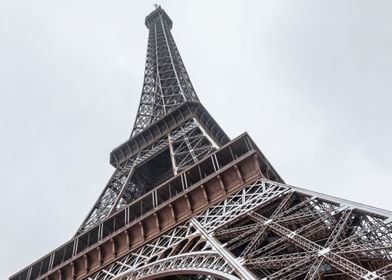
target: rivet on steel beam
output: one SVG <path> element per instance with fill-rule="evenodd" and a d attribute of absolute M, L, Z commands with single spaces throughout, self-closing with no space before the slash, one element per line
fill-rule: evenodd
<path fill-rule="evenodd" d="M 85 271 L 86 275 L 88 273 L 90 268 L 89 267 L 89 259 L 87 254 L 85 254 L 83 255 L 84 261 Z"/>
<path fill-rule="evenodd" d="M 217 175 L 217 178 L 219 181 L 220 186 L 222 191 L 223 191 L 226 195 L 227 191 L 222 178 L 221 175 Z"/>
<path fill-rule="evenodd" d="M 138 223 L 140 227 L 140 233 L 143 240 L 145 240 L 146 237 L 145 236 L 144 226 L 142 221 L 141 221 Z"/>
<path fill-rule="evenodd" d="M 204 185 L 201 185 L 200 187 L 202 191 L 203 195 L 203 196 L 205 199 L 207 203 L 209 203 L 209 199 Z"/>
<path fill-rule="evenodd" d="M 117 248 L 116 244 L 115 239 L 111 238 L 110 241 L 112 249 L 113 256 L 116 257 L 117 255 Z"/>
<path fill-rule="evenodd" d="M 102 250 L 100 246 L 99 246 L 96 248 L 98 252 L 98 259 L 99 265 L 102 265 L 103 263 L 103 255 Z"/>
<path fill-rule="evenodd" d="M 237 175 L 242 182 L 244 182 L 244 178 L 243 177 L 240 169 L 238 165 L 236 164 L 235 163 L 234 167 L 236 171 Z"/>
<path fill-rule="evenodd" d="M 192 214 L 193 212 L 193 211 L 191 203 L 189 198 L 187 194 L 185 194 L 184 197 L 186 201 L 188 209 L 189 209 Z"/>
<path fill-rule="evenodd" d="M 154 215 L 155 219 L 156 226 L 160 232 L 161 229 L 159 221 L 159 217 L 157 213 L 156 212 L 152 215 Z"/>
<path fill-rule="evenodd" d="M 124 232 L 126 239 L 126 241 L 128 249 L 132 248 L 131 247 L 131 233 L 129 229 L 125 230 Z"/>
<path fill-rule="evenodd" d="M 76 278 L 76 266 L 74 262 L 71 262 L 71 276 L 72 280 L 75 280 Z"/>
<path fill-rule="evenodd" d="M 169 206 L 172 217 L 175 222 L 177 222 L 177 221 L 174 208 L 171 202 L 169 205 Z"/>

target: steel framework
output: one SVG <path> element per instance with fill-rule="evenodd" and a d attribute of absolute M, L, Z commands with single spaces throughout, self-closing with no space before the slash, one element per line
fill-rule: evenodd
<path fill-rule="evenodd" d="M 27 280 L 38 279 L 53 280 L 76 279 L 100 280 L 161 279 L 274 279 L 392 279 L 392 212 L 325 195 L 285 184 L 279 175 L 246 133 L 231 141 L 199 102 L 171 34 L 172 21 L 162 8 L 158 7 L 145 19 L 149 34 L 144 82 L 138 112 L 130 139 L 112 151 L 110 161 L 116 169 L 94 206 L 72 239 L 11 277 L 10 280 Z"/>

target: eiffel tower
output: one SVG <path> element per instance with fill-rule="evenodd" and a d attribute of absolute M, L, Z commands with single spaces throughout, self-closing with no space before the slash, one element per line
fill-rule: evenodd
<path fill-rule="evenodd" d="M 246 132 L 231 141 L 225 133 L 201 104 L 192 85 L 171 33 L 172 21 L 163 9 L 158 5 L 145 21 L 149 34 L 143 86 L 139 107 L 130 139 L 112 151 L 109 161 L 116 169 L 90 212 L 72 239 L 11 277 L 10 280 L 121 279 L 228 279 L 392 279 L 392 212 L 383 210 L 286 184 Z"/>

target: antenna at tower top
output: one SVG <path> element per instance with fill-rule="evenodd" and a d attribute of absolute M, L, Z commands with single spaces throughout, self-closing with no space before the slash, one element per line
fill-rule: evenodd
<path fill-rule="evenodd" d="M 161 6 L 160 5 L 159 6 L 156 2 L 154 5 L 155 9 L 157 9 Z"/>

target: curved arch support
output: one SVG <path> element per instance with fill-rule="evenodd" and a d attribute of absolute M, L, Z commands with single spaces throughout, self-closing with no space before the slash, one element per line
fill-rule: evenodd
<path fill-rule="evenodd" d="M 146 277 L 138 278 L 141 280 L 152 280 L 158 278 L 167 276 L 186 275 L 198 275 L 213 276 L 223 280 L 240 280 L 240 279 L 233 275 L 219 271 L 210 269 L 201 269 L 197 268 L 195 269 L 183 269 L 174 271 L 166 272 L 158 272 L 153 275 L 151 275 Z"/>
<path fill-rule="evenodd" d="M 117 276 L 112 280 L 127 280 L 136 279 L 151 280 L 160 277 L 185 274 L 204 275 L 214 276 L 226 280 L 239 280 L 239 278 L 233 275 L 231 266 L 214 251 L 208 251 L 204 252 L 197 252 L 178 255 L 170 257 L 154 262 L 133 270 L 131 269 Z"/>

